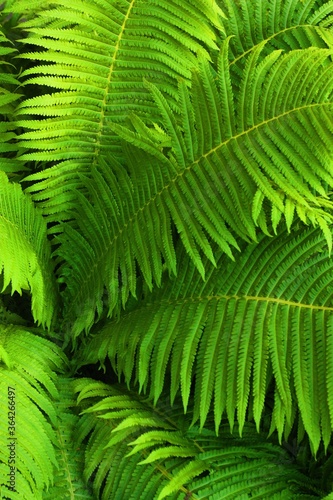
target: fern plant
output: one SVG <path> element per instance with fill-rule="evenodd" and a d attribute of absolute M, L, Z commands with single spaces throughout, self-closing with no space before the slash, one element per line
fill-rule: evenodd
<path fill-rule="evenodd" d="M 0 407 L 0 497 L 5 499 L 204 500 L 263 498 L 309 499 L 333 497 L 332 425 L 333 415 L 332 189 L 333 185 L 333 2 L 324 0 L 71 0 L 7 2 L 0 9 L 0 137 Z"/>
<path fill-rule="evenodd" d="M 259 431 L 268 387 L 274 399 L 271 418 L 271 433 L 276 428 L 281 439 L 284 431 L 287 437 L 297 418 L 308 435 L 314 454 L 318 450 L 321 438 L 326 450 L 331 438 L 332 393 L 331 354 L 332 297 L 328 291 L 332 278 L 332 262 L 325 250 L 325 241 L 319 230 L 293 230 L 290 234 L 283 233 L 273 239 L 266 237 L 260 239 L 259 244 L 248 245 L 236 262 L 230 263 L 226 256 L 215 250 L 217 261 L 216 267 L 205 261 L 206 279 L 204 283 L 182 248 L 176 254 L 183 266 L 175 279 L 167 278 L 158 291 L 150 293 L 117 321 L 109 319 L 87 344 L 82 352 L 82 359 L 88 364 L 105 361 L 107 355 L 119 377 L 123 374 L 126 382 L 137 381 L 144 392 L 149 388 L 149 393 L 154 401 L 158 400 L 166 384 L 170 384 L 171 403 L 180 392 L 185 413 L 193 395 L 193 424 L 199 419 L 201 429 L 213 410 L 216 433 L 225 411 L 232 430 L 236 416 L 241 432 L 245 423 L 248 406 Z M 165 378 L 169 368 L 172 381 Z M 270 386 L 274 379 L 274 391 Z"/>

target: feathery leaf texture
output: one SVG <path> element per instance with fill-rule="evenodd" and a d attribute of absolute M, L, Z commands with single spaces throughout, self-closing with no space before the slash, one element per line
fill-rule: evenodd
<path fill-rule="evenodd" d="M 18 150 L 17 141 L 15 144 L 16 134 L 16 125 L 13 118 L 15 107 L 21 96 L 16 90 L 20 83 L 14 75 L 14 67 L 8 60 L 16 51 L 4 34 L 2 26 L 0 26 L 0 115 L 0 132 L 1 136 L 0 153 L 0 169 L 10 175 L 12 175 L 18 171 L 24 172 L 25 168 L 22 162 L 15 158 L 15 154 Z"/>
<path fill-rule="evenodd" d="M 285 53 L 292 50 L 314 47 L 319 48 L 333 48 L 332 23 L 333 5 L 331 1 L 315 0 L 306 1 L 292 0 L 285 1 L 277 0 L 254 0 L 249 3 L 236 0 L 218 0 L 220 4 L 226 13 L 226 17 L 222 20 L 226 36 L 230 38 L 230 66 L 233 71 L 233 86 L 238 87 L 248 56 L 260 46 L 264 43 L 263 49 L 259 57 L 259 61 L 276 49 L 281 50 Z M 224 38 L 222 30 L 221 37 L 221 42 Z"/>
<path fill-rule="evenodd" d="M 54 449 L 55 435 L 53 428 L 56 422 L 57 416 L 54 400 L 58 398 L 58 391 L 56 387 L 56 372 L 62 372 L 66 365 L 66 358 L 60 349 L 53 343 L 29 332 L 22 327 L 0 324 L 0 406 L 3 410 L 3 417 L 0 421 L 0 470 L 1 498 L 32 500 L 42 499 L 42 490 L 48 488 L 53 480 L 53 470 L 56 465 L 56 458 Z M 7 489 L 9 467 L 8 460 L 14 457 L 16 492 Z M 10 458 L 10 451 L 14 452 Z"/>
<path fill-rule="evenodd" d="M 0 170 L 0 272 L 3 272 L 3 292 L 9 284 L 14 294 L 15 290 L 21 294 L 23 289 L 31 291 L 32 299 L 32 313 L 35 321 L 49 328 L 51 324 L 58 307 L 58 293 L 51 258 L 51 247 L 47 237 L 47 228 L 46 223 L 40 210 L 36 208 L 29 196 L 23 193 L 19 184 L 9 182 L 5 173 Z"/>
<path fill-rule="evenodd" d="M 103 500 L 126 499 L 137 500 L 145 498 L 160 500 L 167 498 L 171 500 L 190 498 L 194 500 L 204 500 L 222 498 L 240 498 L 239 493 L 259 498 L 295 498 L 298 492 L 300 498 L 316 498 L 303 492 L 308 480 L 288 463 L 288 456 L 282 449 L 255 435 L 253 426 L 247 423 L 242 440 L 231 436 L 227 425 L 223 426 L 219 438 L 213 431 L 205 430 L 201 433 L 197 427 L 189 428 L 182 411 L 177 404 L 171 408 L 168 400 L 154 408 L 147 398 L 139 397 L 119 386 L 111 386 L 83 378 L 76 385 L 79 405 L 84 409 L 78 428 L 78 443 L 88 438 L 85 470 L 87 478 L 92 478 L 95 494 Z"/>
<path fill-rule="evenodd" d="M 311 47 L 326 48 L 332 48 L 333 40 L 332 34 L 333 16 L 333 6 L 332 1 L 312 0 L 308 1 L 290 0 L 286 1 L 276 0 L 253 0 L 249 2 L 240 2 L 236 0 L 218 0 L 226 15 L 222 21 L 225 33 L 232 38 L 230 44 L 233 64 L 239 65 L 249 53 L 255 49 L 264 40 L 268 49 L 281 49 L 286 51 Z"/>
<path fill-rule="evenodd" d="M 318 450 L 321 439 L 328 447 L 333 427 L 333 368 L 331 352 L 333 339 L 333 302 L 331 285 L 333 278 L 332 260 L 328 257 L 324 238 L 319 230 L 302 229 L 291 234 L 284 233 L 273 239 L 262 237 L 258 245 L 248 245 L 234 264 L 229 262 L 225 255 L 217 253 L 217 268 L 206 262 L 207 280 L 203 282 L 182 248 L 178 255 L 182 265 L 177 278 L 171 280 L 166 278 L 161 289 L 137 303 L 137 308 L 122 316 L 119 321 L 109 321 L 89 341 L 81 355 L 85 363 L 103 362 L 108 356 L 119 376 L 124 375 L 126 383 L 138 381 L 141 389 L 150 389 L 150 395 L 157 401 L 166 385 L 166 372 L 171 374 L 170 393 L 172 402 L 180 390 L 185 412 L 193 394 L 194 400 L 194 423 L 199 419 L 201 428 L 205 424 L 209 411 L 213 409 L 217 433 L 222 418 L 226 413 L 232 429 L 236 418 L 241 433 L 250 407 L 258 430 L 260 425 L 269 382 L 274 381 L 274 403 L 271 421 L 271 432 L 276 428 L 281 442 L 283 433 L 288 434 L 296 418 L 300 415 L 314 452 Z"/>
<path fill-rule="evenodd" d="M 271 53 L 258 63 L 263 44 L 259 45 L 248 57 L 239 90 L 233 88 L 228 59 L 229 38 L 222 46 L 219 58 L 218 85 L 214 80 L 209 64 L 202 59 L 199 72 L 194 72 L 191 92 L 185 87 L 180 88 L 178 102 L 181 125 L 172 117 L 173 113 L 166 99 L 154 85 L 149 85 L 161 114 L 161 122 L 171 141 L 171 153 L 166 154 L 165 163 L 171 163 L 175 172 L 169 183 L 157 192 L 150 202 L 159 196 L 170 206 L 171 189 L 176 189 L 181 193 L 177 200 L 178 210 L 187 214 L 173 218 L 189 254 L 192 250 L 184 235 L 186 227 L 192 222 L 191 232 L 196 235 L 195 242 L 201 251 L 208 255 L 207 243 L 197 226 L 201 225 L 207 234 L 228 252 L 228 247 L 234 243 L 229 228 L 240 237 L 256 239 L 256 225 L 266 232 L 269 222 L 276 228 L 278 218 L 285 217 L 288 227 L 293 219 L 292 211 L 296 210 L 301 220 L 325 227 L 332 216 L 327 213 L 333 207 L 322 184 L 332 185 L 331 165 L 332 161 L 332 97 L 333 85 L 331 59 L 332 50 L 311 48 L 282 54 L 279 50 Z M 113 128 L 128 142 L 154 156 L 154 143 L 141 134 L 114 123 Z M 268 215 L 263 208 L 266 199 L 272 206 L 273 213 Z M 160 149 L 155 145 L 156 161 L 161 159 Z"/>
<path fill-rule="evenodd" d="M 178 119 L 164 96 L 155 85 L 147 83 L 159 108 L 163 127 L 149 128 L 138 116 L 132 116 L 132 130 L 115 123 L 109 126 L 127 141 L 124 146 L 127 170 L 111 158 L 84 180 L 89 192 L 88 196 L 77 195 L 75 228 L 67 224 L 57 241 L 60 245 L 56 252 L 63 264 L 60 271 L 61 281 L 66 283 L 65 302 L 68 306 L 65 315 L 75 338 L 83 329 L 88 330 L 101 313 L 103 292 L 106 287 L 109 314 L 118 313 L 130 294 L 136 295 L 136 273 L 139 268 L 149 288 L 160 284 L 163 267 L 175 275 L 176 263 L 171 233 L 174 224 L 188 253 L 203 277 L 206 273 L 202 261 L 203 254 L 215 263 L 211 242 L 215 241 L 224 252 L 233 258 L 232 248 L 238 248 L 237 239 L 256 240 L 259 229 L 266 234 L 274 232 L 283 217 L 289 229 L 296 214 L 306 223 L 317 225 L 322 229 L 331 250 L 332 236 L 328 226 L 332 219 L 332 204 L 323 185 L 333 186 L 333 178 L 331 170 L 333 149 L 332 132 L 333 65 L 329 60 L 333 52 L 327 49 L 308 49 L 292 51 L 284 55 L 275 50 L 257 65 L 262 46 L 252 52 L 248 59 L 239 91 L 233 89 L 228 62 L 228 39 L 221 48 L 217 86 L 207 61 L 201 59 L 200 72 L 194 72 L 191 93 L 184 82 L 179 83 Z"/>
<path fill-rule="evenodd" d="M 79 420 L 79 416 L 76 413 L 76 403 L 73 388 L 73 380 L 65 376 L 59 376 L 56 381 L 56 385 L 59 392 L 59 400 L 55 402 L 55 407 L 57 414 L 57 422 L 54 428 L 56 435 L 55 455 L 57 462 L 57 469 L 54 474 L 54 483 L 48 490 L 43 492 L 43 500 L 57 500 L 61 499 L 72 500 L 94 500 L 90 488 L 83 479 L 84 455 L 84 448 L 75 446 L 75 435 Z"/>
<path fill-rule="evenodd" d="M 9 417 L 0 421 L 0 498 L 15 500 L 89 499 L 116 500 L 207 500 L 261 498 L 284 499 L 331 498 L 333 467 L 332 453 L 333 381 L 332 225 L 333 151 L 333 0 L 8 0 L 0 6 L 0 354 L 0 407 Z M 102 380 L 115 371 L 120 383 L 110 385 L 84 378 L 93 362 L 108 369 Z M 31 321 L 15 302 L 17 293 L 31 293 L 33 319 L 42 327 L 27 328 Z M 16 492 L 8 489 L 9 456 L 15 438 Z M 70 339 L 75 347 L 70 364 L 64 353 Z"/>
<path fill-rule="evenodd" d="M 59 162 L 56 166 L 33 175 L 29 179 L 35 181 L 29 190 L 36 192 L 35 199 L 42 199 L 46 213 L 61 212 L 61 206 L 69 210 L 73 202 L 73 190 L 83 187 L 78 172 L 88 174 L 105 151 L 119 155 L 121 151 L 119 141 L 108 125 L 110 119 L 123 123 L 130 111 L 136 111 L 153 117 L 156 112 L 150 95 L 143 83 L 143 77 L 150 78 L 174 100 L 177 88 L 177 77 L 190 81 L 192 67 L 196 65 L 195 55 L 199 51 L 209 58 L 208 48 L 218 50 L 215 41 L 222 13 L 213 0 L 188 0 L 184 3 L 177 0 L 97 0 L 93 2 L 85 0 L 55 0 L 50 8 L 38 12 L 37 16 L 25 24 L 30 34 L 23 42 L 42 48 L 21 56 L 44 63 L 27 69 L 22 76 L 29 77 L 24 83 L 47 86 L 56 89 L 55 93 L 42 95 L 23 101 L 18 108 L 18 123 L 28 131 L 21 135 L 21 147 L 36 151 L 25 154 L 20 158 Z M 37 119 L 24 119 L 24 115 L 35 115 Z"/>

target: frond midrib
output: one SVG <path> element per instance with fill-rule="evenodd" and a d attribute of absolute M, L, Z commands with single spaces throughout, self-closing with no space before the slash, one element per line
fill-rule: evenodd
<path fill-rule="evenodd" d="M 110 243 L 110 248 L 118 237 L 127 227 L 127 226 L 137 218 L 138 214 L 147 208 L 150 204 L 154 202 L 157 197 L 162 195 L 163 192 L 169 189 L 172 184 L 173 184 L 186 173 L 190 171 L 194 166 L 199 164 L 202 159 L 206 158 L 233 140 L 236 140 L 267 124 L 275 121 L 294 112 L 309 108 L 313 108 L 319 106 L 325 106 L 323 105 L 333 106 L 333 102 L 330 101 L 325 103 L 317 103 L 307 104 L 287 111 L 271 118 L 263 121 L 233 136 L 222 142 L 202 155 L 196 160 L 191 163 L 188 167 L 186 167 L 180 172 L 168 183 L 164 186 L 162 190 L 157 193 L 152 197 L 141 207 L 137 210 L 129 220 L 118 232 Z M 308 208 L 308 204 L 304 203 L 304 206 Z"/>
<path fill-rule="evenodd" d="M 129 6 L 125 16 L 115 45 L 115 49 L 113 54 L 105 88 L 100 113 L 100 118 L 98 126 L 98 131 L 96 134 L 96 144 L 95 149 L 93 153 L 93 158 L 92 169 L 96 166 L 98 159 L 101 147 L 101 141 L 103 126 L 105 119 L 105 112 L 107 104 L 107 98 L 109 94 L 109 90 L 111 83 L 113 73 L 116 62 L 117 57 L 119 53 L 121 41 L 123 35 L 125 31 L 125 27 L 129 17 L 132 9 L 134 5 L 135 0 L 131 0 L 131 2 Z"/>
<path fill-rule="evenodd" d="M 218 301 L 222 300 L 226 301 L 233 300 L 237 301 L 244 300 L 248 302 L 265 302 L 273 304 L 290 306 L 291 307 L 297 307 L 301 309 L 310 309 L 314 311 L 324 311 L 333 312 L 333 306 L 322 306 L 314 304 L 310 304 L 274 297 L 256 295 L 238 295 L 234 294 L 230 295 L 224 294 L 216 294 L 212 295 L 208 295 L 189 297 L 178 299 L 163 299 L 159 301 L 143 303 L 140 304 L 140 310 L 144 309 L 161 307 L 166 306 L 174 307 L 178 305 L 183 305 L 190 302 L 191 304 L 203 302 L 209 302 L 213 300 Z M 129 313 L 124 312 L 121 318 L 124 319 L 131 316 L 136 313 L 138 309 L 127 312 Z"/>
<path fill-rule="evenodd" d="M 56 431 L 57 437 L 61 446 L 60 448 L 60 452 L 62 457 L 62 466 L 64 470 L 63 471 L 66 479 L 66 483 L 68 487 L 67 491 L 70 495 L 70 500 L 74 500 L 75 498 L 75 492 L 73 486 L 73 479 L 70 468 L 69 469 L 68 458 L 65 453 L 66 447 L 66 443 L 63 439 L 63 437 L 59 429 L 59 427 Z"/>

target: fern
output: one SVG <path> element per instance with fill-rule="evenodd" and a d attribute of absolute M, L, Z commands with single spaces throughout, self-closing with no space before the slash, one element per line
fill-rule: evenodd
<path fill-rule="evenodd" d="M 0 427 L 1 448 L 0 453 L 0 466 L 1 498 L 30 500 L 35 499 L 47 500 L 63 498 L 70 499 L 80 498 L 93 499 L 88 485 L 82 480 L 83 452 L 73 446 L 73 436 L 79 418 L 72 409 L 75 405 L 72 387 L 72 380 L 56 374 L 68 368 L 68 362 L 62 351 L 54 343 L 40 337 L 21 327 L 0 325 L 1 396 L 0 403 L 2 408 L 7 410 L 9 420 L 3 417 Z M 14 457 L 15 481 L 15 492 L 8 488 L 8 460 L 10 451 L 7 445 L 15 441 Z"/>
<path fill-rule="evenodd" d="M 87 173 L 98 164 L 99 157 L 107 152 L 120 153 L 119 143 L 108 126 L 110 119 L 123 123 L 129 112 L 134 110 L 154 117 L 154 108 L 152 100 L 142 81 L 143 77 L 152 78 L 160 88 L 167 92 L 171 99 L 175 98 L 178 76 L 190 80 L 191 68 L 196 64 L 195 55 L 199 50 L 209 56 L 207 48 L 216 49 L 214 26 L 220 26 L 220 12 L 215 3 L 207 0 L 180 2 L 176 0 L 170 1 L 123 0 L 119 2 L 100 0 L 95 2 L 58 0 L 51 7 L 40 11 L 37 17 L 27 22 L 26 27 L 31 36 L 25 39 L 25 45 L 31 44 L 43 49 L 20 56 L 43 62 L 26 70 L 22 76 L 28 77 L 24 85 L 42 85 L 58 90 L 51 94 L 40 95 L 22 102 L 18 108 L 18 124 L 28 131 L 20 135 L 22 147 L 37 150 L 23 155 L 20 159 L 56 161 L 57 166 L 29 177 L 34 183 L 29 190 L 36 193 L 35 199 L 44 200 L 43 205 L 47 214 L 65 210 L 64 217 L 73 204 L 73 190 L 83 186 L 78 173 Z M 35 115 L 37 119 L 24 119 L 25 115 Z"/>
<path fill-rule="evenodd" d="M 88 198 L 78 195 L 76 211 L 77 229 L 67 226 L 57 240 L 60 245 L 57 254 L 63 262 L 60 272 L 61 280 L 68 285 L 64 301 L 69 305 L 65 315 L 75 338 L 83 329 L 88 330 L 101 313 L 104 285 L 108 294 L 109 315 L 119 312 L 120 301 L 124 306 L 129 294 L 136 295 L 136 264 L 149 288 L 160 283 L 164 263 L 169 272 L 175 274 L 176 262 L 171 234 L 171 222 L 175 225 L 185 248 L 203 277 L 205 273 L 202 255 L 215 262 L 211 241 L 215 241 L 226 254 L 233 258 L 232 247 L 239 249 L 236 237 L 256 241 L 258 226 L 264 233 L 275 232 L 280 219 L 284 218 L 289 229 L 296 213 L 304 222 L 321 226 L 331 250 L 332 242 L 328 225 L 332 219 L 332 204 L 324 187 L 325 183 L 333 185 L 330 167 L 332 151 L 330 110 L 332 106 L 332 68 L 323 64 L 332 52 L 325 49 L 307 49 L 282 55 L 279 51 L 272 52 L 261 64 L 256 64 L 261 48 L 253 52 L 249 57 L 239 93 L 233 92 L 228 65 L 228 41 L 222 47 L 219 62 L 219 87 L 215 83 L 208 63 L 202 60 L 199 73 L 194 73 L 191 95 L 184 83 L 180 83 L 178 103 L 179 124 L 166 99 L 155 86 L 148 84 L 160 110 L 164 130 L 149 129 L 137 116 L 132 119 L 134 131 L 115 124 L 111 127 L 129 143 L 125 148 L 128 173 L 114 159 L 92 174 L 92 181 L 84 180 L 90 192 Z"/>
<path fill-rule="evenodd" d="M 33 204 L 28 195 L 23 194 L 19 184 L 9 182 L 4 172 L 0 172 L 0 271 L 3 271 L 3 283 L 2 292 L 10 284 L 12 293 L 16 291 L 22 294 L 22 289 L 31 291 L 32 297 L 32 313 L 35 321 L 49 328 L 58 308 L 58 294 L 51 259 L 50 245 L 47 236 L 47 227 L 41 213 Z"/>
<path fill-rule="evenodd" d="M 61 350 L 53 343 L 39 337 L 20 327 L 0 324 L 0 355 L 1 361 L 0 404 L 3 411 L 3 417 L 0 422 L 0 472 L 1 498 L 34 500 L 42 498 L 42 490 L 50 486 L 53 480 L 53 468 L 56 464 L 56 457 L 54 451 L 55 434 L 52 428 L 56 421 L 56 409 L 53 401 L 59 396 L 55 383 L 55 371 L 63 371 L 66 365 L 66 359 Z M 15 481 L 16 493 L 8 489 L 8 462 L 10 450 L 7 444 L 11 444 L 14 455 Z M 14 450 L 12 443 L 15 439 Z"/>
<path fill-rule="evenodd" d="M 76 413 L 76 407 L 73 389 L 73 380 L 65 376 L 57 378 L 57 387 L 59 391 L 59 400 L 55 402 L 55 406 L 57 413 L 57 422 L 55 426 L 56 440 L 55 453 L 57 461 L 57 469 L 54 476 L 54 484 L 50 487 L 48 491 L 43 492 L 43 500 L 73 499 L 93 500 L 91 490 L 83 479 L 84 449 L 74 446 L 75 439 L 74 438 L 78 424 L 79 418 Z"/>
<path fill-rule="evenodd" d="M 172 402 L 180 390 L 185 412 L 194 389 L 194 423 L 199 419 L 202 429 L 212 408 L 214 412 L 216 432 L 225 412 L 232 430 L 236 412 L 241 433 L 243 428 L 249 405 L 258 431 L 269 384 L 274 379 L 274 404 L 271 422 L 271 432 L 276 428 L 281 442 L 283 432 L 288 435 L 299 413 L 315 454 L 322 438 L 326 449 L 330 441 L 332 430 L 332 395 L 331 330 L 332 302 L 330 287 L 333 277 L 332 263 L 324 250 L 325 244 L 320 232 L 312 230 L 294 231 L 292 235 L 282 234 L 273 240 L 266 237 L 260 240 L 260 245 L 249 245 L 235 263 L 228 262 L 225 256 L 215 253 L 217 260 L 216 268 L 206 262 L 207 278 L 204 284 L 190 262 L 186 263 L 184 250 L 179 251 L 178 256 L 182 266 L 176 279 L 166 278 L 160 290 L 138 302 L 137 307 L 116 321 L 107 322 L 98 334 L 94 335 L 83 351 L 82 358 L 86 364 L 103 362 L 107 355 L 119 376 L 124 375 L 126 383 L 138 380 L 141 390 L 149 388 L 151 396 L 157 401 L 166 385 L 166 376 L 169 366 L 171 375 L 170 394 Z"/>
<path fill-rule="evenodd" d="M 0 498 L 12 499 L 181 500 L 331 498 L 333 489 L 332 430 L 333 417 L 332 310 L 332 100 L 333 0 L 64 0 L 8 0 L 0 8 L 0 377 Z M 15 437 L 15 492 L 8 487 L 9 454 Z"/>
<path fill-rule="evenodd" d="M 180 190 L 184 195 L 184 212 L 198 212 L 197 218 L 212 239 L 225 246 L 228 242 L 228 232 L 220 222 L 224 219 L 236 234 L 244 238 L 249 237 L 255 239 L 255 225 L 260 225 L 265 232 L 267 222 L 262 206 L 265 198 L 273 205 L 273 213 L 270 218 L 274 229 L 277 225 L 275 211 L 285 216 L 288 227 L 293 220 L 292 213 L 295 208 L 302 220 L 323 225 L 328 218 L 327 209 L 332 208 L 322 183 L 332 184 L 329 171 L 331 150 L 328 138 L 331 132 L 330 110 L 332 89 L 329 68 L 323 64 L 332 53 L 326 50 L 312 49 L 290 52 L 282 57 L 280 51 L 274 51 L 258 66 L 257 61 L 261 51 L 261 46 L 250 55 L 243 76 L 239 92 L 233 93 L 227 59 L 228 40 L 221 49 L 219 64 L 219 88 L 215 86 L 208 64 L 202 61 L 200 75 L 194 74 L 192 105 L 186 88 L 181 88 L 179 95 L 179 112 L 182 117 L 182 128 L 171 119 L 171 109 L 158 90 L 150 86 L 160 109 L 163 124 L 171 139 L 174 154 L 169 159 L 180 169 L 170 182 L 171 186 L 185 183 Z M 147 151 L 147 139 L 114 124 L 114 129 L 128 141 Z M 197 236 L 197 244 L 207 253 L 207 244 Z M 195 191 L 195 203 L 205 207 L 206 213 L 191 204 Z M 176 220 L 179 232 L 185 233 L 184 222 Z M 168 184 L 159 196 L 168 195 L 170 188 Z M 236 221 L 229 215 L 233 209 L 237 214 Z M 151 143 L 148 153 L 155 154 Z M 320 196 L 315 196 L 311 190 L 317 191 Z M 191 252 L 189 242 L 186 249 Z M 205 205 L 201 201 L 205 195 Z"/>
<path fill-rule="evenodd" d="M 311 47 L 326 48 L 332 48 L 332 36 L 333 6 L 331 1 L 313 0 L 303 2 L 298 0 L 282 1 L 255 0 L 251 2 L 239 2 L 235 0 L 220 0 L 220 4 L 226 13 L 226 18 L 222 21 L 227 36 L 232 36 L 231 43 L 232 64 L 240 65 L 244 58 L 262 42 L 265 41 L 269 49 L 281 49 L 286 51 Z"/>
<path fill-rule="evenodd" d="M 232 437 L 225 425 L 219 438 L 209 429 L 199 435 L 197 427 L 190 429 L 178 405 L 171 409 L 168 403 L 154 408 L 146 398 L 140 398 L 119 387 L 115 388 L 86 378 L 76 382 L 79 403 L 84 409 L 78 432 L 78 442 L 89 435 L 86 475 L 93 478 L 95 492 L 101 499 L 116 498 L 139 499 L 143 498 L 170 499 L 190 498 L 194 499 L 241 498 L 236 494 L 240 491 L 255 498 L 297 498 L 315 498 L 301 491 L 308 481 L 293 466 L 286 466 L 288 459 L 281 449 L 259 438 L 254 438 L 251 426 L 247 424 L 243 440 Z"/>
<path fill-rule="evenodd" d="M 17 142 L 15 142 L 17 128 L 13 116 L 16 104 L 21 96 L 16 90 L 20 83 L 14 75 L 15 67 L 7 60 L 14 55 L 16 50 L 10 43 L 4 33 L 4 29 L 0 27 L 0 54 L 1 58 L 0 77 L 0 115 L 1 119 L 0 124 L 1 141 L 0 152 L 1 170 L 13 176 L 14 173 L 25 170 L 24 165 L 14 157 L 18 150 Z"/>

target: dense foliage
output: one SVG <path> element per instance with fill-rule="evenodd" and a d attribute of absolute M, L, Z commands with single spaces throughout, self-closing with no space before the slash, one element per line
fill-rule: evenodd
<path fill-rule="evenodd" d="M 242 499 L 333 499 L 333 262 L 332 257 L 333 185 L 333 1 L 316 0 L 7 0 L 0 9 L 0 400 L 0 497 L 6 499 L 197 500 Z"/>

